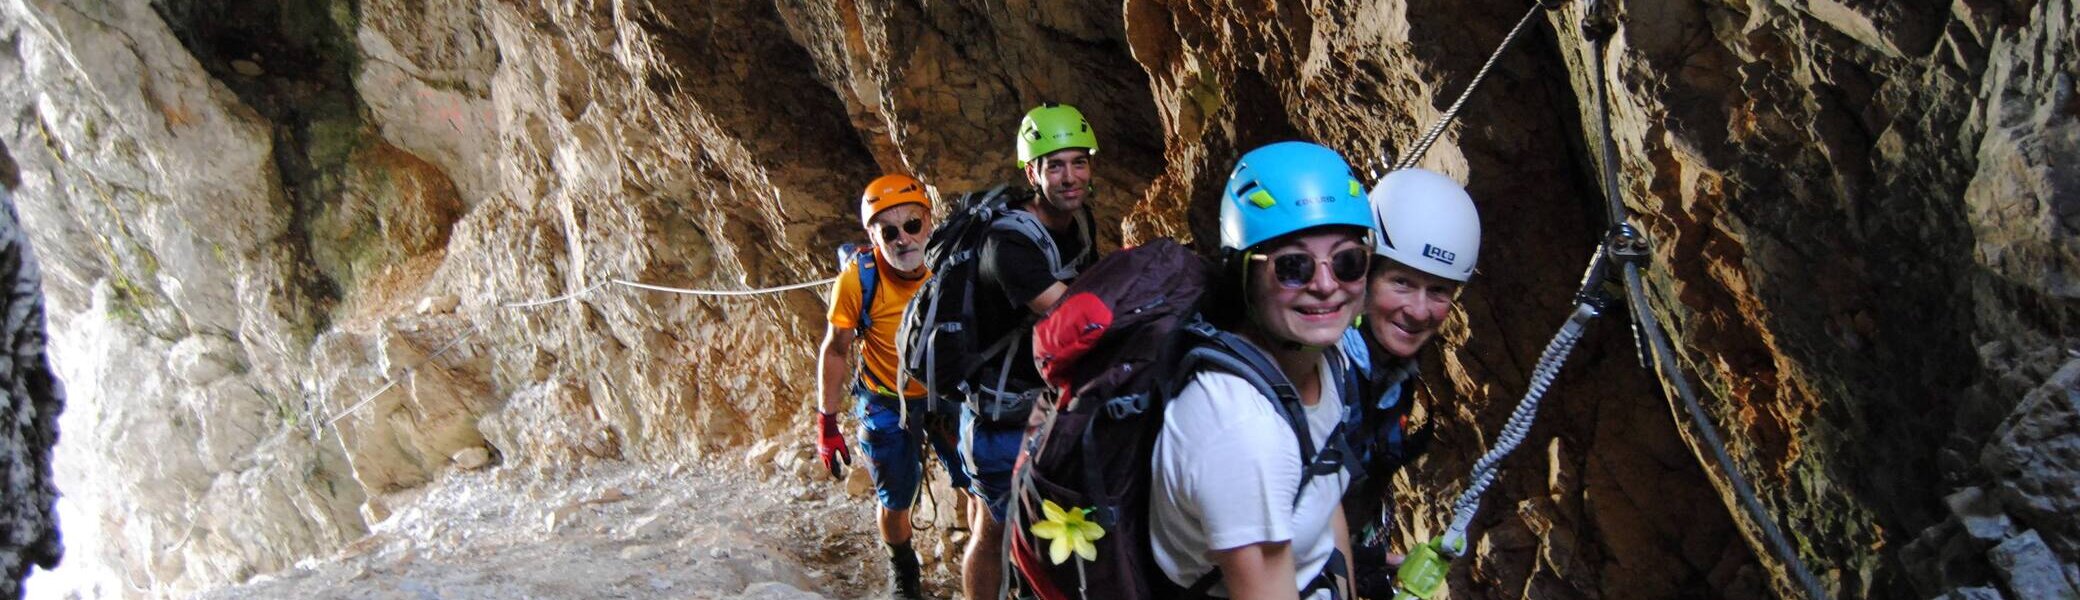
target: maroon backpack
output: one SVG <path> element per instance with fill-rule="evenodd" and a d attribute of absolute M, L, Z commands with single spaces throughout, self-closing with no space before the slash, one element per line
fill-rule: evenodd
<path fill-rule="evenodd" d="M 1169 581 L 1154 563 L 1147 522 L 1152 452 L 1162 426 L 1164 405 L 1198 370 L 1218 369 L 1241 377 L 1271 403 L 1301 441 L 1302 489 L 1313 477 L 1355 467 L 1339 424 L 1326 447 L 1313 448 L 1298 396 L 1269 357 L 1234 334 L 1217 330 L 1199 318 L 1199 309 L 1214 270 L 1208 262 L 1167 238 L 1115 253 L 1083 271 L 1051 313 L 1034 326 L 1034 355 L 1040 372 L 1058 398 L 1042 405 L 1043 419 L 1032 428 L 1014 473 L 1006 536 L 1011 560 L 1033 592 L 1043 600 L 1201 598 L 1221 579 L 1218 569 L 1182 587 Z M 1030 526 L 1045 517 L 1042 507 L 1049 501 L 1104 528 L 1092 560 L 1071 559 L 1056 565 L 1048 555 L 1049 540 L 1039 539 Z M 1356 384 L 1337 352 L 1330 362 L 1333 377 L 1344 386 L 1343 397 L 1356 397 Z M 1344 562 L 1338 557 L 1301 592 L 1303 597 L 1325 585 Z"/>
<path fill-rule="evenodd" d="M 1146 520 L 1150 459 L 1163 414 L 1161 402 L 1169 393 L 1178 359 L 1193 344 L 1186 325 L 1195 321 L 1211 269 L 1209 262 L 1169 239 L 1159 240 L 1111 254 L 1081 273 L 1051 313 L 1034 326 L 1034 354 L 1038 369 L 1058 398 L 1041 409 L 1046 418 L 1033 428 L 1013 476 L 1013 505 L 1006 525 L 1013 562 L 1037 595 L 1044 600 L 1065 600 L 1078 597 L 1149 598 L 1151 577 L 1160 577 L 1150 553 Z M 1051 501 L 1065 509 L 1090 509 L 1086 518 L 1106 529 L 1094 561 L 1050 562 L 1047 541 L 1036 537 L 1029 526 L 1043 519 L 1043 501 Z"/>

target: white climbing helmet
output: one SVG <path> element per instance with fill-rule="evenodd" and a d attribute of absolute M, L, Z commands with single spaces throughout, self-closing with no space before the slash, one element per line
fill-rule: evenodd
<path fill-rule="evenodd" d="M 1380 235 L 1375 238 L 1374 254 L 1427 273 L 1462 283 L 1470 278 L 1479 256 L 1480 224 L 1474 203 L 1463 187 L 1445 175 L 1424 169 L 1410 168 L 1389 172 L 1373 186 L 1369 198 Z"/>

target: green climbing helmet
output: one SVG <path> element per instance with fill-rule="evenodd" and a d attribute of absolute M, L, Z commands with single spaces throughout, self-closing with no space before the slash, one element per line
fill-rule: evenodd
<path fill-rule="evenodd" d="M 1043 103 L 1026 114 L 1019 127 L 1017 139 L 1017 162 L 1020 168 L 1024 168 L 1032 160 L 1066 148 L 1084 148 L 1094 155 L 1100 150 L 1095 135 L 1087 120 L 1075 107 L 1063 104 Z"/>

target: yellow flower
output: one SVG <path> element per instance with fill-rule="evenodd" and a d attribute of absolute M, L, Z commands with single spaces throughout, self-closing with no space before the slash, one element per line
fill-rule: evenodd
<path fill-rule="evenodd" d="M 1052 501 L 1043 501 L 1044 520 L 1032 525 L 1030 529 L 1033 534 L 1042 539 L 1052 540 L 1049 551 L 1051 561 L 1055 564 L 1061 564 L 1067 560 L 1072 551 L 1080 560 L 1095 561 L 1097 551 L 1093 542 L 1105 536 L 1105 531 L 1099 524 L 1084 520 L 1091 509 L 1085 508 L 1064 509 Z"/>

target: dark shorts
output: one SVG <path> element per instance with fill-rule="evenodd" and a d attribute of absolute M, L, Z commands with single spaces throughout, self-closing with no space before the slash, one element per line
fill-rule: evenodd
<path fill-rule="evenodd" d="M 924 472 L 924 458 L 920 447 L 928 441 L 946 470 L 954 489 L 964 489 L 970 486 L 969 477 L 958 466 L 961 462 L 955 450 L 955 417 L 949 414 L 928 412 L 922 400 L 910 400 L 909 427 L 903 428 L 902 413 L 893 398 L 855 391 L 855 414 L 861 421 L 864 430 L 859 445 L 867 460 L 880 505 L 891 510 L 908 510 L 915 501 Z"/>
<path fill-rule="evenodd" d="M 1011 478 L 1025 433 L 1024 426 L 991 426 L 979 420 L 970 407 L 964 404 L 960 416 L 960 451 L 968 477 L 972 480 L 971 491 L 985 502 L 993 518 L 998 522 L 1003 522 L 1010 497 Z"/>

